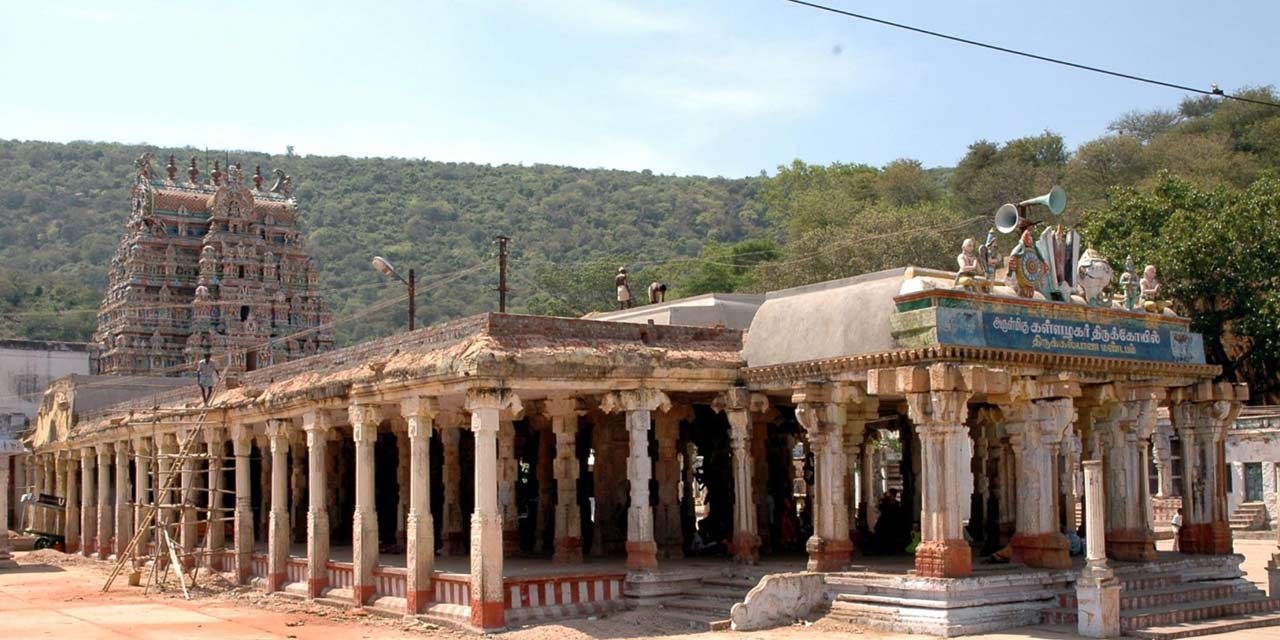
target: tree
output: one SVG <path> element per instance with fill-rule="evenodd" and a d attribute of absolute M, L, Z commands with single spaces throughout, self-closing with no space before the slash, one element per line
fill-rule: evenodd
<path fill-rule="evenodd" d="M 1280 180 L 1266 176 L 1240 192 L 1220 184 L 1209 189 L 1162 171 L 1154 185 L 1143 189 L 1125 188 L 1113 193 L 1109 207 L 1092 210 L 1085 217 L 1085 236 L 1115 265 L 1123 265 L 1126 256 L 1132 255 L 1136 265 L 1155 264 L 1161 274 L 1162 294 L 1173 301 L 1176 312 L 1192 317 L 1192 329 L 1204 334 L 1209 360 L 1222 366 L 1225 379 L 1251 384 L 1253 400 L 1274 403 L 1280 400 Z"/>
<path fill-rule="evenodd" d="M 1156 109 L 1148 111 L 1141 111 L 1135 110 L 1127 112 L 1109 124 L 1107 130 L 1123 136 L 1131 136 L 1144 143 L 1156 137 L 1173 129 L 1183 118 L 1182 113 L 1160 109 Z"/>
<path fill-rule="evenodd" d="M 877 181 L 877 191 L 880 200 L 894 206 L 910 206 L 939 200 L 942 195 L 941 185 L 923 167 L 919 161 L 905 158 L 888 163 L 881 172 Z"/>

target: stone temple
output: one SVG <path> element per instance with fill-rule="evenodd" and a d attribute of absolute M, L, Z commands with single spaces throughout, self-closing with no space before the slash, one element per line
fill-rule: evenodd
<path fill-rule="evenodd" d="M 744 298 L 705 297 L 662 304 L 698 307 L 688 313 L 654 307 L 576 319 L 488 313 L 337 350 L 226 375 L 206 408 L 193 384 L 105 407 L 82 403 L 103 380 L 56 382 L 35 422 L 29 482 L 35 492 L 65 496 L 69 509 L 42 525 L 65 536 L 65 549 L 106 560 L 121 557 L 139 577 L 171 561 L 161 542 L 174 538 L 182 563 L 270 593 L 485 630 L 635 607 L 686 620 L 751 630 L 823 613 L 873 627 L 950 636 L 1046 622 L 1069 624 L 1097 637 L 1185 620 L 1280 610 L 1280 554 L 1268 597 L 1242 576 L 1228 521 L 1223 437 L 1249 395 L 1245 386 L 1221 382 L 1188 318 L 1095 298 L 1020 296 L 1003 284 L 967 288 L 957 273 L 908 267 Z M 1153 437 L 1162 411 L 1181 442 L 1178 474 L 1184 517 L 1177 552 L 1156 551 L 1151 501 Z M 902 492 L 900 509 L 876 508 L 889 486 Z M 703 326 L 660 324 L 661 317 L 708 323 Z M 221 307 L 223 322 L 239 322 L 235 307 Z M 1088 554 L 1072 548 L 1083 533 Z"/>
<path fill-rule="evenodd" d="M 206 352 L 222 372 L 232 374 L 312 355 L 332 348 L 328 307 L 317 291 L 319 271 L 305 250 L 297 225 L 299 214 L 287 176 L 278 171 L 274 186 L 264 187 L 262 174 L 256 171 L 249 186 L 239 165 L 228 166 L 224 174 L 217 161 L 208 179 L 202 177 L 193 158 L 185 176 L 180 177 L 172 155 L 163 178 L 152 170 L 150 153 L 139 159 L 127 227 L 110 267 L 109 284 L 99 315 L 95 341 L 100 346 L 99 371 L 105 374 L 150 375 L 187 375 Z"/>

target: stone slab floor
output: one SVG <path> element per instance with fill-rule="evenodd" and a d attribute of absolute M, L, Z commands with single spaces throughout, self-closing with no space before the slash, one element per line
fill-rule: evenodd
<path fill-rule="evenodd" d="M 162 639 L 331 639 L 350 640 L 369 638 L 461 639 L 475 636 L 455 631 L 273 598 L 269 599 L 250 591 L 201 595 L 189 602 L 172 593 L 143 597 L 141 589 L 121 584 L 106 595 L 99 591 L 107 572 L 106 566 L 50 551 L 15 554 L 21 566 L 18 570 L 0 571 L 0 634 L 4 639 L 65 638 L 84 640 L 101 638 Z M 519 629 L 498 636 L 506 640 L 563 640 L 649 638 L 728 640 L 779 638 L 799 640 L 832 640 L 858 634 L 878 640 L 903 639 L 922 640 L 927 637 L 864 631 L 824 620 L 756 633 L 696 633 L 652 614 L 632 611 L 601 618 Z M 1244 568 L 1254 582 L 1265 582 L 1265 564 L 1276 543 L 1270 541 L 1237 541 L 1236 549 L 1246 557 Z M 1008 633 L 972 637 L 1001 640 L 1077 638 L 1065 628 L 1031 627 Z M 1240 631 L 1212 637 L 1227 640 L 1275 639 L 1275 627 Z"/>

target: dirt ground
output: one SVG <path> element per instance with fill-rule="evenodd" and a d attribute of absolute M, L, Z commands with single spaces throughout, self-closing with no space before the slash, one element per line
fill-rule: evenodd
<path fill-rule="evenodd" d="M 48 550 L 15 554 L 21 568 L 0 572 L 0 635 L 3 639 L 66 638 L 76 639 L 119 638 L 170 640 L 183 639 L 372 639 L 459 640 L 476 636 L 455 630 L 271 597 L 246 589 L 201 591 L 189 602 L 173 591 L 143 596 L 140 588 L 127 586 L 122 578 L 106 595 L 100 590 L 109 570 L 107 565 Z M 923 636 L 882 633 L 822 620 L 754 633 L 692 633 L 688 628 L 641 609 L 592 619 L 516 629 L 496 636 L 505 640 L 565 640 L 651 638 L 714 640 L 718 638 L 820 640 L 860 635 L 877 640 L 927 638 Z M 1265 584 L 1265 564 L 1276 543 L 1268 541 L 1237 541 L 1236 549 L 1247 557 L 1244 567 L 1250 579 Z M 1067 628 L 1031 627 L 982 637 L 995 640 L 1076 638 Z M 1258 640 L 1277 637 L 1275 627 L 1219 635 L 1224 640 Z"/>

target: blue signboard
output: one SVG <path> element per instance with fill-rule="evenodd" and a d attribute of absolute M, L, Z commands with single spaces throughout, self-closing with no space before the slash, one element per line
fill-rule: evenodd
<path fill-rule="evenodd" d="M 1169 327 L 1152 327 L 1123 323 L 1082 321 L 944 307 L 937 310 L 937 338 L 939 343 L 978 346 L 1025 351 L 1194 364 L 1205 364 L 1203 341 L 1200 334 Z"/>

